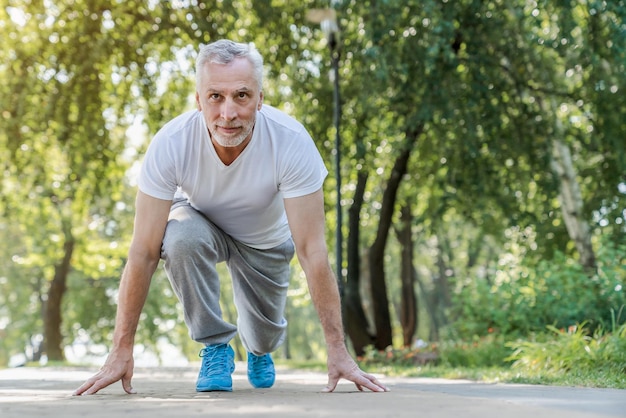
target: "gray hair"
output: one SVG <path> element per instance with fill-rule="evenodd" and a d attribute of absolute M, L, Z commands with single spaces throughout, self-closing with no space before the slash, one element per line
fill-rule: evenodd
<path fill-rule="evenodd" d="M 219 40 L 212 43 L 204 45 L 200 44 L 199 52 L 196 59 L 196 86 L 200 85 L 201 72 L 204 65 L 208 63 L 228 64 L 237 58 L 246 58 L 253 65 L 255 76 L 258 82 L 259 90 L 262 90 L 263 76 L 263 58 L 256 48 L 253 43 L 239 43 L 228 40 Z"/>

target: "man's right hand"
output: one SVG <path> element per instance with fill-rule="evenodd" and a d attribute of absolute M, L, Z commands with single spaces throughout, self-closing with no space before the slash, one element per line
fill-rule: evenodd
<path fill-rule="evenodd" d="M 129 394 L 133 394 L 137 392 L 132 388 L 131 381 L 133 374 L 134 362 L 132 354 L 132 348 L 130 351 L 124 350 L 118 350 L 114 349 L 109 355 L 99 372 L 89 379 L 72 394 L 75 396 L 95 394 L 100 390 L 121 379 L 124 391 Z"/>

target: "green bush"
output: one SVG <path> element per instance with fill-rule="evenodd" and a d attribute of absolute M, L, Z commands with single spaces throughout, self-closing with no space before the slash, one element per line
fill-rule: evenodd
<path fill-rule="evenodd" d="M 543 332 L 548 324 L 562 330 L 585 320 L 590 330 L 611 326 L 611 311 L 617 311 L 626 304 L 626 247 L 604 240 L 597 250 L 597 270 L 593 275 L 586 271 L 575 259 L 557 251 L 551 260 L 534 261 L 533 257 L 527 256 L 500 269 L 492 280 L 477 279 L 467 284 L 455 295 L 450 314 L 452 322 L 447 331 L 448 338 L 468 340 L 475 335 L 484 336 L 491 330 L 512 338 L 522 338 L 531 334 Z M 626 318 L 621 318 L 622 324 Z"/>
<path fill-rule="evenodd" d="M 579 374 L 588 370 L 605 370 L 620 373 L 626 372 L 626 324 L 612 332 L 605 332 L 601 329 L 597 329 L 592 333 L 585 324 L 572 326 L 567 330 L 561 330 L 551 326 L 548 327 L 553 336 L 546 341 L 522 341 L 508 345 L 513 349 L 513 353 L 507 360 L 513 361 L 512 368 L 529 375 L 545 374 L 549 376 L 565 373 Z"/>
<path fill-rule="evenodd" d="M 497 367 L 503 367 L 511 363 L 506 360 L 511 355 L 512 351 L 507 345 L 502 336 L 489 335 L 485 337 L 478 337 L 476 336 L 469 341 L 443 341 L 438 345 L 439 349 L 440 359 L 439 364 L 446 367 L 468 367 L 472 368 Z"/>
<path fill-rule="evenodd" d="M 599 361 L 609 367 L 614 368 L 617 372 L 626 373 L 626 323 L 618 327 L 617 326 L 618 321 L 616 319 L 613 323 L 612 332 L 603 336 L 604 340 L 599 355 Z M 617 315 L 617 319 L 621 315 Z M 620 311 L 621 314 L 624 311 Z"/>
<path fill-rule="evenodd" d="M 512 349 L 506 344 L 502 336 L 490 335 L 486 337 L 475 337 L 469 341 L 452 340 L 439 342 L 420 348 L 388 349 L 384 351 L 379 351 L 370 346 L 366 351 L 366 355 L 360 360 L 363 365 L 384 365 L 396 367 L 414 367 L 428 364 L 452 368 L 458 367 L 479 368 L 500 367 L 507 366 L 511 363 L 506 359 L 512 354 Z"/>

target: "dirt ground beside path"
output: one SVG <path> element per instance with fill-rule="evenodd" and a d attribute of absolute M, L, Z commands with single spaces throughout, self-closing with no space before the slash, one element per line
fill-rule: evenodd
<path fill-rule="evenodd" d="M 71 396 L 73 390 L 94 373 L 96 369 L 72 368 L 21 368 L 0 370 L 0 418 L 46 417 L 62 418 L 87 417 L 134 417 L 138 418 L 211 416 L 220 417 L 395 417 L 455 417 L 508 417 L 559 418 L 626 417 L 626 391 L 520 385 L 494 385 L 437 379 L 393 378 L 381 377 L 392 390 L 387 393 L 358 392 L 353 384 L 343 381 L 333 394 L 320 393 L 326 382 L 326 374 L 278 369 L 276 385 L 270 389 L 253 389 L 245 377 L 245 364 L 237 364 L 232 392 L 195 393 L 196 367 L 136 369 L 132 386 L 139 392 L 135 395 L 126 395 L 118 382 L 96 395 L 80 397 Z"/>

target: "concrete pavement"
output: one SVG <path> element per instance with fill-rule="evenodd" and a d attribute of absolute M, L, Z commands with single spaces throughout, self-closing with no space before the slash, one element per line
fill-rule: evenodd
<path fill-rule="evenodd" d="M 195 393 L 196 367 L 136 369 L 132 384 L 139 394 L 126 395 L 118 382 L 96 395 L 80 397 L 71 396 L 72 391 L 94 373 L 97 369 L 73 368 L 21 368 L 0 370 L 0 418 L 50 417 L 54 418 L 93 417 L 189 417 L 204 416 L 225 417 L 394 417 L 444 417 L 515 418 L 519 417 L 554 418 L 626 417 L 626 390 L 571 388 L 525 385 L 491 384 L 438 379 L 381 377 L 392 390 L 387 393 L 358 392 L 352 383 L 342 382 L 333 394 L 320 393 L 326 382 L 326 374 L 282 369 L 278 368 L 276 385 L 270 389 L 252 389 L 245 375 L 245 364 L 237 363 L 234 379 L 234 392 Z"/>

